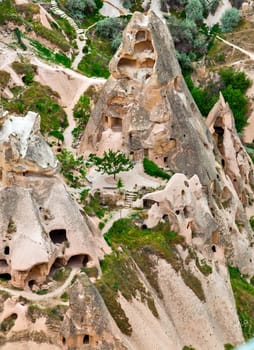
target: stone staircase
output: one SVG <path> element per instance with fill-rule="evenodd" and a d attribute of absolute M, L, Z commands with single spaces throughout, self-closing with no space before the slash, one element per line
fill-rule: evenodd
<path fill-rule="evenodd" d="M 133 191 L 130 191 L 126 190 L 125 193 L 125 200 L 126 206 L 131 207 L 133 202 L 137 200 L 138 196 L 138 193 Z"/>

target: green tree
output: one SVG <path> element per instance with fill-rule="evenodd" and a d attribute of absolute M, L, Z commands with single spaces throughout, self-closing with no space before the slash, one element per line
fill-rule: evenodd
<path fill-rule="evenodd" d="M 220 76 L 221 77 L 223 82 L 226 86 L 231 85 L 233 89 L 238 89 L 243 93 L 245 93 L 247 89 L 251 86 L 252 82 L 251 81 L 246 75 L 244 72 L 238 71 L 230 67 L 226 67 L 228 68 L 221 69 L 219 72 Z"/>
<path fill-rule="evenodd" d="M 202 3 L 201 4 L 200 0 L 189 0 L 188 3 L 185 8 L 186 16 L 188 19 L 193 21 L 197 23 L 201 23 L 203 20 L 203 11 L 204 11 Z"/>
<path fill-rule="evenodd" d="M 122 171 L 127 171 L 133 168 L 135 166 L 134 165 L 130 160 L 123 152 L 119 151 L 114 152 L 111 148 L 108 152 L 104 152 L 103 157 L 99 157 L 93 154 L 89 154 L 89 160 L 98 167 L 95 169 L 103 174 L 105 173 L 109 175 L 113 175 L 115 180 L 117 174 Z"/>
<path fill-rule="evenodd" d="M 228 86 L 222 90 L 222 93 L 226 101 L 228 102 L 231 109 L 233 113 L 235 120 L 235 125 L 238 132 L 241 132 L 243 129 L 247 124 L 247 120 L 246 115 L 248 108 L 248 100 L 245 96 L 239 89 L 235 89 L 230 85 Z"/>
<path fill-rule="evenodd" d="M 220 20 L 222 25 L 221 28 L 222 28 L 222 32 L 231 32 L 233 28 L 237 26 L 240 21 L 241 18 L 239 10 L 236 9 L 236 8 L 232 8 L 225 11 Z"/>

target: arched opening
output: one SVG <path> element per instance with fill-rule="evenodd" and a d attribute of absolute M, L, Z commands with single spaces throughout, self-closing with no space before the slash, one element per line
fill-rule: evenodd
<path fill-rule="evenodd" d="M 8 266 L 7 261 L 4 259 L 0 259 L 0 269 L 5 268 L 9 267 Z"/>
<path fill-rule="evenodd" d="M 89 335 L 84 335 L 83 340 L 83 344 L 89 344 L 90 340 L 90 339 Z"/>
<path fill-rule="evenodd" d="M 157 204 L 159 203 L 154 200 L 150 199 L 144 199 L 143 202 L 143 207 L 146 209 L 150 209 L 155 203 Z"/>
<path fill-rule="evenodd" d="M 5 255 L 9 255 L 10 254 L 10 250 L 9 246 L 6 246 L 4 249 L 4 253 Z"/>
<path fill-rule="evenodd" d="M 66 344 L 66 340 L 64 336 L 62 339 L 63 346 L 64 345 Z"/>
<path fill-rule="evenodd" d="M 155 63 L 155 61 L 153 59 L 149 58 L 146 59 L 142 62 L 140 67 L 143 68 L 153 68 Z"/>
<path fill-rule="evenodd" d="M 37 283 L 36 282 L 35 280 L 29 280 L 28 283 L 29 288 L 32 290 L 33 290 L 33 286 Z"/>
<path fill-rule="evenodd" d="M 137 32 L 135 37 L 136 41 L 142 41 L 146 40 L 146 31 L 142 30 L 141 30 Z"/>
<path fill-rule="evenodd" d="M 53 230 L 49 232 L 49 235 L 51 239 L 54 244 L 60 244 L 66 241 L 67 241 L 66 230 L 64 229 L 55 229 L 57 230 Z"/>
<path fill-rule="evenodd" d="M 142 231 L 143 230 L 147 229 L 147 225 L 146 224 L 142 224 L 141 227 Z"/>
<path fill-rule="evenodd" d="M 147 41 L 142 41 L 135 44 L 134 49 L 134 53 L 136 54 L 143 53 L 145 50 L 148 54 L 148 52 L 154 52 L 154 49 L 152 44 L 150 40 L 145 40 Z"/>
<path fill-rule="evenodd" d="M 216 246 L 214 245 L 213 244 L 211 248 L 213 253 L 216 253 Z"/>
<path fill-rule="evenodd" d="M 67 265 L 70 266 L 76 266 L 80 267 L 88 265 L 86 264 L 92 259 L 88 256 L 90 255 L 83 254 L 85 255 L 79 254 L 81 255 L 75 255 L 71 257 L 68 261 Z"/>
<path fill-rule="evenodd" d="M 7 281 L 11 280 L 12 277 L 11 276 L 9 273 L 2 273 L 4 274 L 0 274 L 0 279 Z"/>
<path fill-rule="evenodd" d="M 181 214 L 180 213 L 180 210 L 176 210 L 175 213 L 177 215 Z"/>

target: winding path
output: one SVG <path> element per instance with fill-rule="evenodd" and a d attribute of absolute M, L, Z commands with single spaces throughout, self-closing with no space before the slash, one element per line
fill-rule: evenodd
<path fill-rule="evenodd" d="M 39 295 L 31 292 L 25 291 L 21 291 L 9 288 L 5 288 L 0 286 L 0 291 L 3 291 L 8 293 L 12 295 L 12 296 L 23 297 L 29 300 L 36 301 L 46 300 L 50 298 L 58 297 L 58 296 L 62 295 L 65 290 L 70 284 L 73 278 L 77 273 L 80 269 L 76 267 L 74 267 L 66 280 L 62 286 L 51 292 L 43 295 Z"/>
<path fill-rule="evenodd" d="M 234 48 L 250 57 L 253 61 L 254 59 L 254 52 L 251 52 L 241 48 L 238 46 L 224 39 L 219 36 L 216 36 L 217 39 Z"/>

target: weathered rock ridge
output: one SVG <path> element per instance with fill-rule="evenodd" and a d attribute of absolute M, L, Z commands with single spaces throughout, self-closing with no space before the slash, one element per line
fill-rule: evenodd
<path fill-rule="evenodd" d="M 111 76 L 104 87 L 87 125 L 80 152 L 101 152 L 107 147 L 122 149 L 137 161 L 148 157 L 164 168 L 168 167 L 176 173 L 183 173 L 188 179 L 195 175 L 198 180 L 214 223 L 207 232 L 205 220 L 202 230 L 198 230 L 200 239 L 204 245 L 213 245 L 215 239 L 217 244 L 226 247 L 225 254 L 231 263 L 239 262 L 241 268 L 254 274 L 254 270 L 249 261 L 254 256 L 250 246 L 253 235 L 243 208 L 253 203 L 253 189 L 254 183 L 253 166 L 238 137 L 234 125 L 232 113 L 224 102 L 223 112 L 221 107 L 222 99 L 216 105 L 205 123 L 186 85 L 176 58 L 172 39 L 166 25 L 150 10 L 147 14 L 135 13 L 124 32 L 122 44 L 110 63 Z M 113 135 L 119 135 L 114 140 L 119 142 L 106 143 L 105 139 Z M 183 194 L 188 190 L 184 185 L 181 190 Z M 238 244 L 246 246 L 239 251 Z"/>
<path fill-rule="evenodd" d="M 82 215 L 77 206 L 66 191 L 64 184 L 53 174 L 57 172 L 58 163 L 51 149 L 41 135 L 39 130 L 40 118 L 37 114 L 30 112 L 24 117 L 19 117 L 6 114 L 2 117 L 2 124 L 0 128 L 0 166 L 1 172 L 0 195 L 0 244 L 1 248 L 0 257 L 0 274 L 10 274 L 12 284 L 17 287 L 23 288 L 34 283 L 41 284 L 46 278 L 52 267 L 71 263 L 83 265 L 89 264 L 99 266 L 98 259 L 103 256 L 103 242 L 99 237 L 98 233 L 87 217 Z"/>

